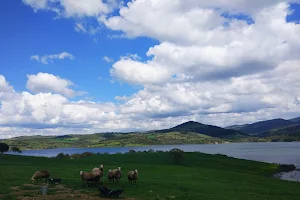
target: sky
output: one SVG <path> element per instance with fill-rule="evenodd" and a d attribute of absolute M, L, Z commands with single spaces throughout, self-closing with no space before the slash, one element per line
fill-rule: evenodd
<path fill-rule="evenodd" d="M 242 124 L 277 118 L 289 119 L 300 116 L 300 0 L 270 0 L 258 1 L 238 0 L 234 1 L 222 0 L 78 0 L 2 0 L 0 7 L 0 139 L 31 135 L 89 134 L 103 132 L 113 132 L 144 131 L 172 127 L 190 120 L 223 127 L 235 124 Z"/>

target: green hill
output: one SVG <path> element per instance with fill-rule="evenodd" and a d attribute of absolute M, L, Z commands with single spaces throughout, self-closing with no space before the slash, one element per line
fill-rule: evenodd
<path fill-rule="evenodd" d="M 156 131 L 154 131 L 159 133 L 176 132 L 188 132 L 199 133 L 213 137 L 224 138 L 241 137 L 248 136 L 248 135 L 238 130 L 226 129 L 219 127 L 211 125 L 207 125 L 192 121 L 190 121 L 185 123 L 184 123 L 169 129 L 167 129 Z"/>
<path fill-rule="evenodd" d="M 288 120 L 280 119 L 268 120 L 246 125 L 237 125 L 231 126 L 232 129 L 223 128 L 215 126 L 202 124 L 197 122 L 191 121 L 181 124 L 172 128 L 160 130 L 156 130 L 145 132 L 115 133 L 111 132 L 107 133 L 103 133 L 72 135 L 52 136 L 25 136 L 3 140 L 0 140 L 0 142 L 4 142 L 11 146 L 16 146 L 23 150 L 28 149 L 41 149 L 58 148 L 75 147 L 79 148 L 84 147 L 112 147 L 135 146 L 177 144 L 208 144 L 234 142 L 258 142 L 281 141 L 299 141 L 299 126 L 293 124 L 298 120 L 295 117 L 294 123 Z M 251 133 L 253 135 L 248 135 L 247 133 Z M 234 130 L 234 128 L 238 129 L 240 130 Z"/>
<path fill-rule="evenodd" d="M 264 132 L 260 134 L 259 133 L 259 137 L 269 138 L 272 141 L 287 141 L 285 142 L 292 141 L 300 141 L 300 125 L 298 124 L 299 125 L 294 125 L 286 127 L 275 129 L 273 129 L 269 131 Z"/>

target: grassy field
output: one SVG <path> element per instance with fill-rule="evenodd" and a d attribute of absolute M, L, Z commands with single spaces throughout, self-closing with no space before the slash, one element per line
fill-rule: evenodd
<path fill-rule="evenodd" d="M 279 170 L 278 165 L 237 159 L 232 158 L 220 155 L 211 155 L 199 153 L 184 153 L 184 159 L 180 165 L 175 165 L 169 153 L 162 152 L 160 153 L 135 153 L 108 155 L 95 155 L 78 159 L 65 159 L 33 157 L 6 155 L 0 155 L 0 199 L 39 199 L 39 182 L 32 186 L 30 179 L 35 170 L 48 169 L 51 173 L 51 177 L 57 177 L 62 178 L 62 186 L 58 187 L 50 186 L 48 199 L 65 199 L 67 194 L 69 199 L 99 199 L 99 193 L 96 188 L 86 187 L 80 179 L 79 170 L 90 171 L 93 167 L 98 166 L 102 163 L 105 167 L 105 173 L 111 168 L 122 167 L 123 175 L 119 186 L 110 183 L 104 174 L 103 184 L 109 188 L 125 188 L 124 199 L 159 200 L 176 199 L 180 200 L 184 199 L 195 200 L 201 199 L 212 200 L 299 200 L 300 194 L 300 183 L 285 181 L 273 178 L 271 176 Z M 137 185 L 129 185 L 126 175 L 128 171 L 138 169 L 139 173 L 139 179 Z"/>

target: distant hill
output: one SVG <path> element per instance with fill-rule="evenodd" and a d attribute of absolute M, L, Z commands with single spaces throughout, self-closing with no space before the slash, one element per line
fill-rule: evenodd
<path fill-rule="evenodd" d="M 231 126 L 231 129 L 233 129 L 241 131 L 248 134 L 257 134 L 255 135 L 274 129 L 290 126 L 295 124 L 295 122 L 292 122 L 292 121 L 279 118 L 278 119 L 274 119 L 270 120 L 262 121 L 250 124 L 235 126 Z M 228 128 L 227 126 L 226 128 Z"/>
<path fill-rule="evenodd" d="M 239 130 L 244 127 L 250 124 L 244 124 L 242 125 L 233 125 L 225 127 L 225 129 L 228 129 Z"/>
<path fill-rule="evenodd" d="M 290 120 L 276 119 L 258 122 L 251 124 L 235 125 L 225 128 L 217 127 L 219 126 L 207 125 L 192 121 L 187 122 L 168 129 L 148 131 L 146 132 L 132 132 L 128 133 L 116 132 L 112 132 L 89 134 L 84 134 L 52 136 L 25 136 L 8 139 L 0 141 L 8 144 L 9 145 L 17 146 L 23 150 L 26 149 L 37 149 L 60 148 L 75 147 L 80 148 L 91 147 L 89 148 L 104 147 L 142 146 L 145 145 L 184 144 L 209 144 L 233 142 L 276 142 L 281 141 L 285 142 L 292 141 L 300 141 L 300 126 L 299 122 L 300 118 L 295 118 Z M 251 133 L 252 135 L 246 134 Z"/>
<path fill-rule="evenodd" d="M 277 141 L 283 141 L 287 142 L 294 141 L 300 141 L 300 125 L 298 124 L 296 125 L 294 125 L 286 127 L 275 129 L 273 129 L 269 131 L 264 132 L 258 135 L 258 136 L 262 138 L 266 138 L 270 141 L 276 142 Z"/>
<path fill-rule="evenodd" d="M 293 122 L 295 124 L 300 124 L 300 117 L 298 117 L 296 118 L 290 119 L 289 121 Z"/>
<path fill-rule="evenodd" d="M 159 133 L 178 132 L 184 132 L 188 133 L 189 132 L 198 133 L 206 135 L 213 137 L 226 138 L 230 137 L 243 136 L 247 136 L 249 135 L 237 130 L 227 129 L 211 125 L 207 125 L 192 121 L 189 121 L 169 129 L 165 129 L 156 131 L 155 132 Z"/>
<path fill-rule="evenodd" d="M 286 127 L 275 129 L 273 129 L 269 131 L 264 132 L 258 135 L 261 137 L 267 137 L 277 135 L 295 135 L 295 133 L 299 133 L 299 137 L 300 135 L 300 124 L 296 124 L 298 125 L 293 125 Z"/>

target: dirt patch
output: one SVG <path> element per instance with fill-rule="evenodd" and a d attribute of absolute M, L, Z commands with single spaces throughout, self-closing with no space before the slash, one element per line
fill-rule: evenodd
<path fill-rule="evenodd" d="M 51 195 L 43 196 L 41 195 L 33 197 L 21 197 L 20 200 L 63 200 L 67 199 L 80 200 L 99 200 L 104 199 L 99 197 L 94 196 L 90 196 L 85 194 L 53 194 L 55 195 Z"/>
<path fill-rule="evenodd" d="M 25 184 L 21 186 L 10 187 L 13 191 L 12 190 L 12 195 L 16 196 L 16 199 L 21 200 L 64 200 L 68 199 L 77 200 L 104 200 L 106 199 L 100 197 L 98 192 L 92 192 L 88 194 L 80 193 L 80 191 L 74 191 L 69 188 L 66 188 L 62 185 L 57 185 L 49 187 L 48 190 L 47 195 L 42 195 L 40 189 L 40 188 L 35 185 L 31 184 Z M 136 200 L 138 199 L 130 198 L 123 198 L 121 197 L 117 199 L 130 200 Z M 1 200 L 1 196 L 0 194 L 0 198 Z"/>
<path fill-rule="evenodd" d="M 13 190 L 18 190 L 20 186 L 15 186 L 13 187 L 9 188 Z"/>

